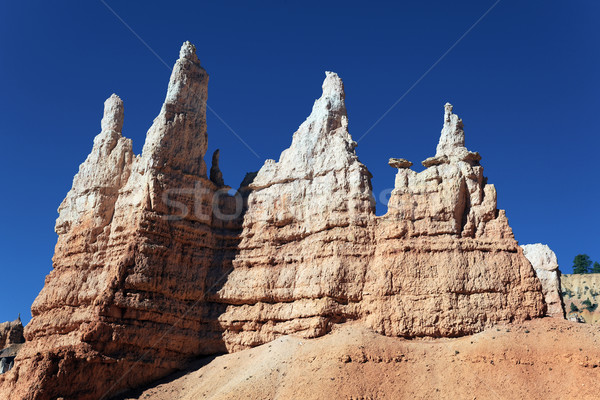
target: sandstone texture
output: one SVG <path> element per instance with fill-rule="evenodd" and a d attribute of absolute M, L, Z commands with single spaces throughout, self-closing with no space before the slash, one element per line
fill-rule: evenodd
<path fill-rule="evenodd" d="M 548 246 L 538 243 L 539 244 L 522 245 L 523 252 L 526 257 L 531 263 L 542 285 L 542 288 L 547 306 L 547 315 L 552 317 L 565 318 L 565 310 L 562 297 L 561 282 L 561 276 L 556 255 Z"/>
<path fill-rule="evenodd" d="M 369 171 L 357 160 L 354 143 L 349 135 L 343 84 L 337 75 L 329 72 L 323 84 L 323 95 L 315 103 L 311 114 L 294 135 L 290 148 L 283 152 L 278 162 L 268 159 L 252 183 L 238 254 L 233 263 L 234 269 L 219 293 L 221 300 L 230 304 L 219 318 L 225 329 L 224 339 L 230 352 L 266 343 L 284 334 L 298 334 L 304 337 L 316 337 L 328 332 L 333 324 L 356 319 L 377 332 L 392 336 L 459 336 L 474 333 L 501 321 L 519 321 L 544 315 L 546 309 L 539 280 L 515 240 L 504 211 L 497 209 L 495 188 L 484 177 L 479 154 L 466 150 L 462 120 L 452 113 L 452 106 L 446 103 L 443 127 L 436 154 L 426 170 L 419 173 L 406 167 L 406 160 L 392 159 L 399 168 L 386 215 L 378 218 L 374 214 Z"/>
<path fill-rule="evenodd" d="M 54 267 L 32 307 L 33 318 L 24 331 L 27 342 L 18 355 L 13 369 L 0 381 L 0 397 L 15 399 L 99 399 L 155 379 L 183 366 L 190 357 L 224 351 L 217 319 L 219 305 L 206 306 L 207 294 L 230 264 L 240 224 L 235 218 L 218 219 L 213 212 L 213 204 L 226 212 L 233 199 L 224 194 L 216 197 L 217 187 L 206 175 L 204 156 L 207 144 L 206 123 L 206 104 L 208 75 L 202 67 L 191 44 L 185 42 L 172 72 L 165 101 L 160 112 L 149 129 L 141 156 L 133 154 L 130 140 L 122 136 L 124 109 L 122 100 L 115 95 L 106 100 L 101 133 L 95 138 L 92 150 L 74 178 L 73 186 L 60 206 L 56 227 L 58 239 L 53 260 Z"/>
<path fill-rule="evenodd" d="M 355 154 L 356 144 L 349 135 L 342 80 L 334 73 L 328 72 L 323 83 L 323 94 L 314 104 L 311 114 L 294 135 L 291 146 L 281 154 L 279 161 L 267 160 L 252 182 L 238 255 L 234 261 L 235 268 L 218 294 L 222 301 L 232 304 L 219 319 L 226 329 L 224 337 L 230 351 L 264 343 L 284 334 L 298 333 L 310 338 L 325 334 L 333 322 L 340 322 L 358 312 L 356 308 L 361 298 L 368 261 L 372 254 L 374 205 L 370 181 L 371 175 Z"/>
<path fill-rule="evenodd" d="M 131 141 L 123 136 L 124 104 L 115 94 L 106 101 L 100 130 L 59 211 L 53 268 L 32 307 L 33 318 L 25 330 L 26 341 L 15 360 L 14 368 L 0 377 L 0 399 L 103 399 L 154 380 L 185 366 L 193 357 L 247 349 L 293 333 L 306 339 L 325 335 L 340 323 L 349 322 L 387 336 L 416 337 L 456 337 L 475 333 L 498 323 L 524 321 L 547 313 L 540 281 L 515 240 L 504 211 L 497 209 L 495 188 L 484 177 L 479 154 L 466 149 L 462 122 L 447 103 L 442 132 L 435 156 L 422 162 L 427 168 L 421 172 L 411 171 L 409 161 L 395 158 L 391 163 L 398 169 L 386 216 L 376 217 L 369 170 L 359 161 L 349 129 L 343 83 L 337 74 L 327 71 L 320 98 L 315 101 L 309 117 L 302 123 L 278 161 L 268 159 L 257 173 L 248 173 L 234 197 L 229 194 L 219 167 L 219 151 L 214 153 L 210 172 L 204 160 L 207 147 L 206 105 L 208 77 L 196 55 L 194 46 L 185 42 L 172 72 L 164 104 L 149 130 L 140 156 L 133 153 Z"/>
<path fill-rule="evenodd" d="M 200 361 L 186 373 L 177 375 L 157 384 L 127 395 L 124 399 L 162 400 L 297 399 L 317 400 L 328 399 L 387 399 L 391 400 L 434 399 L 483 399 L 487 400 L 514 399 L 542 399 L 553 400 L 576 399 L 597 399 L 600 388 L 598 377 L 600 332 L 596 327 L 553 318 L 543 318 L 518 324 L 500 325 L 471 336 L 451 339 L 411 340 L 381 336 L 359 325 L 345 324 L 323 337 L 308 340 L 293 336 L 285 336 L 265 345 L 244 351 Z"/>
<path fill-rule="evenodd" d="M 4 349 L 12 345 L 19 344 L 23 343 L 25 340 L 23 334 L 23 326 L 20 318 L 16 319 L 17 320 L 6 322 L 0 323 L 0 350 Z"/>
<path fill-rule="evenodd" d="M 399 158 L 390 158 L 388 164 L 392 167 L 400 169 L 401 168 L 410 168 L 413 164 L 413 163 L 405 159 Z"/>

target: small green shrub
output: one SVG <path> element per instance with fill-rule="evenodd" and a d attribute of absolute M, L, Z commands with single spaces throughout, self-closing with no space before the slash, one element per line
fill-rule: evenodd
<path fill-rule="evenodd" d="M 590 300 L 589 299 L 589 298 L 585 300 L 582 302 L 582 306 L 583 305 L 587 307 L 590 307 L 592 304 Z"/>

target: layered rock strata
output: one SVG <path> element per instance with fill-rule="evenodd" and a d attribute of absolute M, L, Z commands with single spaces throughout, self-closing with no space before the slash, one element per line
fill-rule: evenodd
<path fill-rule="evenodd" d="M 373 254 L 373 224 L 374 208 L 370 179 L 371 175 L 355 154 L 356 144 L 349 135 L 342 80 L 335 73 L 327 72 L 322 95 L 314 104 L 311 114 L 293 136 L 291 146 L 281 154 L 279 161 L 267 160 L 249 186 L 252 191 L 249 195 L 238 256 L 234 262 L 235 269 L 219 293 L 220 300 L 233 305 L 219 319 L 226 329 L 225 338 L 230 351 L 264 343 L 284 334 L 293 332 L 308 337 L 320 336 L 327 332 L 331 324 L 349 318 L 356 318 L 369 259 Z"/>
<path fill-rule="evenodd" d="M 545 307 L 540 284 L 533 269 L 515 240 L 504 211 L 497 209 L 496 188 L 484 177 L 479 154 L 466 149 L 463 122 L 453 111 L 452 105 L 446 103 L 443 127 L 435 156 L 423 161 L 424 171 L 418 172 L 404 167 L 398 170 L 388 206 L 388 213 L 376 220 L 376 250 L 365 281 L 364 298 L 365 308 L 364 317 L 370 327 L 386 335 L 415 336 L 457 336 L 474 333 L 501 321 L 519 321 L 544 315 Z"/>
<path fill-rule="evenodd" d="M 336 74 L 328 73 L 323 86 L 323 96 L 316 101 L 311 114 L 294 135 L 291 147 L 282 153 L 279 161 L 267 160 L 250 186 L 254 190 L 249 196 L 239 253 L 234 261 L 234 270 L 219 293 L 221 300 L 231 304 L 220 318 L 225 328 L 225 340 L 230 350 L 251 347 L 290 333 L 312 338 L 326 333 L 332 324 L 350 319 L 360 320 L 378 332 L 393 336 L 458 336 L 477 332 L 500 321 L 523 320 L 544 315 L 545 306 L 538 279 L 514 238 L 504 211 L 497 209 L 495 188 L 484 178 L 479 155 L 466 149 L 462 122 L 446 103 L 443 127 L 436 154 L 422 163 L 428 168 L 419 173 L 410 169 L 411 163 L 406 159 L 392 158 L 389 164 L 399 169 L 386 216 L 376 217 L 373 208 L 369 173 L 356 157 L 355 145 L 348 132 L 343 86 Z"/>
<path fill-rule="evenodd" d="M 496 191 L 483 176 L 479 154 L 466 150 L 462 122 L 446 104 L 444 124 L 436 155 L 422 162 L 428 168 L 418 174 L 407 159 L 391 159 L 390 164 L 399 169 L 386 216 L 376 217 L 369 172 L 359 160 L 349 131 L 343 83 L 335 73 L 327 72 L 322 95 L 278 161 L 268 159 L 259 172 L 247 175 L 236 196 L 229 196 L 219 166 L 219 152 L 215 152 L 209 177 L 204 157 L 207 148 L 206 105 L 208 75 L 201 66 L 193 46 L 186 42 L 174 67 L 163 106 L 147 134 L 141 155 L 133 154 L 131 141 L 122 136 L 124 104 L 116 95 L 106 100 L 102 129 L 59 210 L 54 267 L 32 307 L 33 319 L 24 331 L 27 341 L 15 361 L 15 368 L 0 377 L 0 397 L 15 399 L 101 399 L 165 375 L 184 365 L 190 357 L 252 347 L 290 333 L 312 338 L 327 333 L 333 324 L 354 320 L 386 336 L 457 336 L 473 333 L 501 321 L 520 321 L 546 313 L 540 281 L 514 239 L 504 212 L 496 209 Z"/>
<path fill-rule="evenodd" d="M 540 243 L 521 246 L 525 256 L 531 263 L 541 284 L 547 307 L 547 315 L 552 317 L 565 318 L 565 310 L 562 297 L 561 284 L 561 275 L 558 264 L 557 258 L 554 252 L 546 245 Z"/>
<path fill-rule="evenodd" d="M 165 102 L 148 132 L 141 156 L 133 154 L 130 140 L 121 135 L 124 114 L 123 103 L 115 94 L 106 101 L 101 133 L 95 138 L 92 150 L 74 178 L 73 186 L 60 207 L 55 231 L 59 234 L 53 261 L 54 267 L 32 307 L 33 318 L 26 330 L 27 341 L 2 385 L 2 394 L 9 393 L 10 399 L 31 398 L 99 399 L 158 378 L 184 365 L 189 357 L 224 351 L 217 319 L 220 306 L 206 301 L 231 263 L 241 220 L 227 217 L 234 199 L 218 191 L 217 185 L 207 177 L 204 156 L 207 145 L 205 117 L 208 76 L 199 61 L 191 44 L 186 42 L 172 71 Z M 222 211 L 223 218 L 215 218 L 214 207 Z"/>

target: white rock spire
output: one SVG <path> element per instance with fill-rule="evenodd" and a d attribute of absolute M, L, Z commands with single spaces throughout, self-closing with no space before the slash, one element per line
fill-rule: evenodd
<path fill-rule="evenodd" d="M 206 175 L 206 166 L 203 158 L 207 148 L 206 113 L 208 74 L 201 66 L 195 52 L 195 48 L 190 42 L 184 42 L 180 51 L 180 57 L 175 64 L 171 75 L 165 100 L 160 112 L 148 132 L 141 157 L 152 167 L 159 168 L 166 167 L 194 175 Z"/>
<path fill-rule="evenodd" d="M 450 103 L 446 103 L 445 106 L 444 123 L 439 142 L 437 146 L 436 157 L 442 156 L 446 156 L 450 157 L 463 150 L 466 150 L 465 145 L 465 137 L 462 120 L 455 114 L 453 114 L 453 107 Z"/>

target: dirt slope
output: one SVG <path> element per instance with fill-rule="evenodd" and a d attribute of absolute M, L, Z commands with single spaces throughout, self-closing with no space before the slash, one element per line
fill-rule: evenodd
<path fill-rule="evenodd" d="M 597 399 L 600 394 L 600 330 L 590 325 L 546 318 L 515 325 L 499 326 L 478 334 L 457 339 L 407 340 L 381 336 L 356 325 L 346 324 L 324 337 L 308 340 L 287 336 L 256 348 L 203 361 L 204 365 L 139 392 L 126 395 L 126 399 L 164 400 L 183 399 L 410 399 L 418 398 L 469 399 Z"/>

